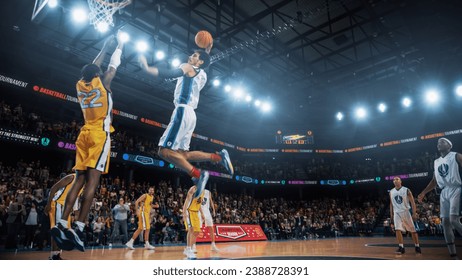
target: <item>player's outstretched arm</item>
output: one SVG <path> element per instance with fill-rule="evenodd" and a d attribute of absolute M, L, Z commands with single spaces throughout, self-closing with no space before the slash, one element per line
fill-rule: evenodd
<path fill-rule="evenodd" d="M 179 68 L 172 69 L 150 66 L 148 65 L 146 57 L 144 55 L 140 55 L 139 58 L 139 62 L 141 69 L 145 71 L 147 73 L 155 77 L 159 77 L 167 79 L 180 77 L 194 69 L 192 67 L 192 66 L 188 64 L 184 64 L 179 67 Z"/>
<path fill-rule="evenodd" d="M 435 176 L 433 174 L 433 178 L 432 179 L 427 186 L 417 197 L 417 198 L 420 204 L 421 203 L 423 202 L 423 199 L 427 193 L 436 188 L 437 185 Z"/>
<path fill-rule="evenodd" d="M 115 37 L 114 35 L 110 35 L 105 41 L 102 49 L 101 50 L 95 58 L 92 63 L 100 67 L 101 67 L 102 63 L 103 62 L 107 51 L 110 47 L 114 41 Z"/>

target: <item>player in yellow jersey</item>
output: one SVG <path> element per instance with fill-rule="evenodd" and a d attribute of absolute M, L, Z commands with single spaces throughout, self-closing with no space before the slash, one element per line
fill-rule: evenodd
<path fill-rule="evenodd" d="M 159 206 L 157 203 L 153 205 L 154 193 L 154 187 L 150 187 L 147 193 L 144 194 L 137 199 L 135 203 L 136 212 L 138 219 L 138 228 L 134 233 L 132 237 L 125 245 L 130 249 L 134 250 L 135 248 L 133 246 L 135 240 L 139 235 L 144 229 L 144 239 L 145 243 L 144 247 L 149 250 L 153 250 L 156 248 L 149 243 L 150 223 L 151 225 L 150 217 L 150 213 L 152 208 L 158 208 Z"/>
<path fill-rule="evenodd" d="M 63 240 L 61 237 L 63 232 L 68 239 L 74 241 L 76 249 L 84 252 L 84 244 L 81 239 L 83 236 L 85 221 L 89 212 L 96 188 L 98 186 L 101 174 L 106 174 L 108 171 L 111 145 L 110 134 L 113 130 L 112 124 L 112 98 L 111 83 L 116 73 L 117 67 L 120 65 L 123 46 L 123 42 L 118 35 L 118 45 L 111 57 L 107 70 L 103 73 L 100 68 L 108 49 L 114 40 L 114 35 L 104 42 L 103 48 L 94 60 L 92 64 L 88 64 L 83 67 L 81 73 L 81 77 L 76 86 L 78 98 L 83 115 L 85 123 L 80 132 L 76 142 L 76 162 L 73 168 L 76 173 L 76 179 L 66 199 L 65 207 L 62 218 L 52 230 L 51 234 L 59 246 Z M 67 220 L 72 210 L 72 206 L 84 184 L 86 186 L 82 196 L 82 200 L 80 214 L 76 223 L 77 226 L 76 231 L 67 227 Z"/>
<path fill-rule="evenodd" d="M 196 243 L 196 239 L 199 234 L 201 230 L 200 218 L 199 217 L 199 211 L 203 215 L 201 207 L 205 192 L 203 190 L 198 197 L 195 197 L 195 193 L 197 190 L 197 186 L 195 185 L 189 189 L 183 207 L 183 218 L 186 230 L 187 230 L 187 245 L 184 252 L 188 259 L 195 259 L 196 255 L 192 249 L 192 245 Z"/>
<path fill-rule="evenodd" d="M 64 207 L 65 200 L 68 193 L 75 181 L 76 176 L 74 172 L 73 174 L 69 174 L 63 177 L 56 183 L 51 187 L 47 204 L 45 208 L 45 214 L 49 215 L 51 229 L 55 226 L 57 222 L 61 218 Z M 61 260 L 61 254 L 60 249 L 67 250 L 72 250 L 75 246 L 73 241 L 66 239 L 64 235 L 61 238 L 65 239 L 63 243 L 62 242 L 62 247 L 58 247 L 56 243 L 52 238 L 51 243 L 51 251 L 50 260 Z M 77 199 L 73 208 L 76 212 L 78 209 L 78 203 Z M 70 218 L 68 218 L 68 225 L 70 228 Z"/>

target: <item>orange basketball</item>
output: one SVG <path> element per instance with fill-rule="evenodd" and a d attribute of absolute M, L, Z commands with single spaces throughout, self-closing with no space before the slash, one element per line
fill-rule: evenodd
<path fill-rule="evenodd" d="M 202 30 L 198 32 L 195 37 L 195 41 L 196 45 L 200 48 L 206 48 L 213 42 L 213 38 L 211 34 L 208 31 Z"/>

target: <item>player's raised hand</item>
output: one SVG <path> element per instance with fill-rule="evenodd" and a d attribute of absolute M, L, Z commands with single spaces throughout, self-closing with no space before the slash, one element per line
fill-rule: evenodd
<path fill-rule="evenodd" d="M 208 54 L 210 54 L 210 52 L 213 46 L 213 39 L 210 44 L 205 48 L 205 52 Z"/>
<path fill-rule="evenodd" d="M 148 68 L 147 60 L 145 56 L 142 54 L 140 54 L 138 58 L 139 64 L 141 68 L 146 69 Z"/>

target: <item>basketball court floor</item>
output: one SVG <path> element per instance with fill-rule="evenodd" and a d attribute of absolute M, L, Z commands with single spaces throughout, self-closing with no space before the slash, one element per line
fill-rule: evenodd
<path fill-rule="evenodd" d="M 451 260 L 443 239 L 427 239 L 421 238 L 420 243 L 422 254 L 416 254 L 410 237 L 405 239 L 406 252 L 402 255 L 394 254 L 397 248 L 396 239 L 392 237 L 344 237 L 333 239 L 325 239 L 282 241 L 237 242 L 221 243 L 216 243 L 221 252 L 212 252 L 209 244 L 197 244 L 197 260 L 227 260 L 238 259 L 261 260 Z M 183 254 L 184 245 L 171 245 L 157 246 L 155 250 L 147 250 L 142 247 L 135 247 L 135 250 L 131 250 L 122 245 L 116 245 L 111 248 L 106 246 L 92 247 L 87 247 L 85 253 L 75 250 L 62 252 L 62 258 L 68 260 L 182 260 L 186 258 Z M 26 251 L 22 250 L 10 251 L 0 250 L 0 260 L 48 260 L 50 251 Z M 462 245 L 459 241 L 457 245 L 458 252 L 462 252 Z"/>

